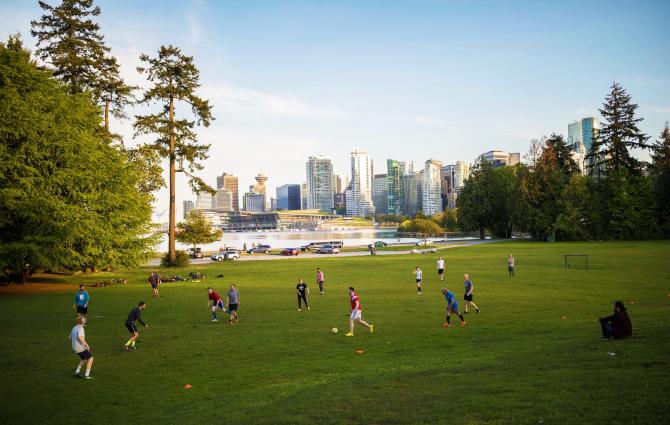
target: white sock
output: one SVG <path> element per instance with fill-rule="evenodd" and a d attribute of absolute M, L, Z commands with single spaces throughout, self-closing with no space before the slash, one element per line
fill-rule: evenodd
<path fill-rule="evenodd" d="M 78 374 L 81 370 L 81 365 L 78 365 L 76 369 L 76 373 Z"/>
<path fill-rule="evenodd" d="M 87 368 L 85 373 L 86 374 L 84 375 L 88 377 L 90 374 L 90 370 L 91 369 Z"/>

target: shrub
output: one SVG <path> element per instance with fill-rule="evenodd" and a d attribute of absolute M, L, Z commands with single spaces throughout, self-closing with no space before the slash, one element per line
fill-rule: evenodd
<path fill-rule="evenodd" d="M 161 267 L 185 267 L 189 266 L 190 262 L 190 258 L 189 254 L 185 251 L 181 250 L 176 250 L 176 258 L 174 263 L 170 262 L 168 254 L 165 254 L 161 261 Z"/>

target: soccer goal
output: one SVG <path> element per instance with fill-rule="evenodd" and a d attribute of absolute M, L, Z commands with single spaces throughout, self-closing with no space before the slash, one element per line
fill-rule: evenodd
<path fill-rule="evenodd" d="M 582 254 L 570 254 L 564 256 L 564 269 L 588 269 L 589 267 L 588 255 Z"/>

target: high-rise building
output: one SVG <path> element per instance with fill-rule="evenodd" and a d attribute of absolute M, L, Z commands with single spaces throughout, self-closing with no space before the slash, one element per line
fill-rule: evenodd
<path fill-rule="evenodd" d="M 186 218 L 191 210 L 193 210 L 195 206 L 194 202 L 190 200 L 186 200 L 188 201 L 183 201 L 183 214 L 184 218 Z"/>
<path fill-rule="evenodd" d="M 402 196 L 403 204 L 402 210 L 404 214 L 411 217 L 416 215 L 416 213 L 422 209 L 422 199 L 423 173 L 408 173 L 401 177 L 402 182 L 401 184 L 403 192 Z"/>
<path fill-rule="evenodd" d="M 372 198 L 376 213 L 383 214 L 387 214 L 388 193 L 387 174 L 375 174 L 373 178 L 372 189 Z"/>
<path fill-rule="evenodd" d="M 302 181 L 301 186 L 301 209 L 304 210 L 308 209 L 307 204 L 308 206 L 308 198 L 307 183 Z"/>
<path fill-rule="evenodd" d="M 466 181 L 470 174 L 470 165 L 462 161 L 456 161 L 454 167 L 453 182 L 453 186 L 454 190 L 460 190 L 464 186 Z"/>
<path fill-rule="evenodd" d="M 212 208 L 224 211 L 233 211 L 233 199 L 231 191 L 224 188 L 220 188 L 212 197 Z"/>
<path fill-rule="evenodd" d="M 387 214 L 404 214 L 403 185 L 402 177 L 407 173 L 408 163 L 389 159 L 387 161 Z"/>
<path fill-rule="evenodd" d="M 308 158 L 306 165 L 307 205 L 307 209 L 315 209 L 328 212 L 332 212 L 334 205 L 333 173 L 332 162 L 329 158 L 321 156 L 314 156 Z"/>
<path fill-rule="evenodd" d="M 440 161 L 430 159 L 425 162 L 424 174 L 423 191 L 422 195 L 423 213 L 427 216 L 432 216 L 442 211 L 441 182 L 441 170 L 442 166 Z"/>
<path fill-rule="evenodd" d="M 213 207 L 212 194 L 205 191 L 200 191 L 202 192 L 197 192 L 197 196 L 195 205 L 195 209 L 203 210 L 204 209 L 210 209 Z"/>
<path fill-rule="evenodd" d="M 494 168 L 505 166 L 511 166 L 519 163 L 520 159 L 520 153 L 509 153 L 504 151 L 498 150 L 494 150 L 483 153 L 480 157 L 491 163 Z"/>
<path fill-rule="evenodd" d="M 349 182 L 349 180 L 347 176 L 342 175 L 334 174 L 334 180 L 333 187 L 334 193 L 343 193 L 346 189 Z"/>
<path fill-rule="evenodd" d="M 276 188 L 276 204 L 277 202 L 276 209 L 279 210 L 301 210 L 301 191 L 300 185 L 296 184 L 286 184 Z"/>
<path fill-rule="evenodd" d="M 375 210 L 372 200 L 372 188 L 373 166 L 367 150 L 359 149 L 354 149 L 351 153 L 351 178 L 346 199 L 347 216 L 365 216 L 369 214 L 374 214 Z"/>
<path fill-rule="evenodd" d="M 578 145 L 583 143 L 582 129 L 582 125 L 581 120 L 578 120 L 573 122 L 568 125 L 568 133 L 567 144 L 573 148 Z"/>
<path fill-rule="evenodd" d="M 573 149 L 573 157 L 579 166 L 583 175 L 586 171 L 587 163 L 586 157 L 593 143 L 593 139 L 599 128 L 599 120 L 595 117 L 587 117 L 573 122 L 568 125 L 568 135 L 567 144 Z"/>
<path fill-rule="evenodd" d="M 223 174 L 217 177 L 217 189 L 227 189 L 231 193 L 232 203 L 231 207 L 233 211 L 239 211 L 239 190 L 238 177 L 234 175 L 224 172 Z"/>
<path fill-rule="evenodd" d="M 346 197 L 345 193 L 335 193 L 334 198 L 334 207 L 335 209 L 344 210 L 346 211 Z"/>
<path fill-rule="evenodd" d="M 599 128 L 599 120 L 595 117 L 586 117 L 581 120 L 582 134 L 582 142 L 584 146 L 585 151 L 588 153 L 593 143 L 593 139 Z"/>
<path fill-rule="evenodd" d="M 261 173 L 259 173 L 255 178 L 257 183 L 254 185 L 250 185 L 249 189 L 249 193 L 259 194 L 263 195 L 263 199 L 264 207 L 263 211 L 267 210 L 270 206 L 268 204 L 268 200 L 266 194 L 266 186 L 265 184 L 269 178 Z"/>
<path fill-rule="evenodd" d="M 260 193 L 249 192 L 244 194 L 243 199 L 243 207 L 245 211 L 250 212 L 263 212 L 266 210 L 265 201 L 265 195 Z"/>

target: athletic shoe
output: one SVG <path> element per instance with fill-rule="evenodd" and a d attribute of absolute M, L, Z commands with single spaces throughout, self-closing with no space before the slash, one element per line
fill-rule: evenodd
<path fill-rule="evenodd" d="M 345 336 L 348 337 L 353 337 L 354 335 L 353 333 L 349 332 L 350 333 L 346 333 Z"/>
<path fill-rule="evenodd" d="M 123 348 L 123 350 L 127 352 L 128 351 L 131 349 L 129 347 L 124 345 Z"/>
<path fill-rule="evenodd" d="M 469 312 L 468 311 L 464 311 L 464 314 L 468 314 Z"/>
<path fill-rule="evenodd" d="M 213 322 L 218 322 L 218 319 L 214 318 L 210 320 Z"/>
<path fill-rule="evenodd" d="M 309 312 L 310 310 L 311 312 L 311 308 L 309 307 L 307 307 Z"/>
<path fill-rule="evenodd" d="M 374 331 L 374 325 L 371 324 L 369 330 L 370 328 L 370 333 L 373 333 Z"/>
<path fill-rule="evenodd" d="M 478 310 L 477 308 L 476 313 L 479 314 L 480 312 L 479 308 Z"/>
<path fill-rule="evenodd" d="M 463 327 L 465 327 L 466 323 L 465 321 L 462 321 L 460 326 Z"/>
<path fill-rule="evenodd" d="M 298 308 L 299 313 L 301 310 L 301 308 Z"/>
<path fill-rule="evenodd" d="M 73 373 L 73 377 L 77 378 L 81 378 L 82 377 L 78 372 L 74 371 Z"/>
<path fill-rule="evenodd" d="M 93 380 L 95 379 L 91 376 L 84 376 L 83 379 L 88 380 Z"/>
<path fill-rule="evenodd" d="M 442 327 L 446 328 L 450 327 L 450 324 L 445 322 L 445 323 L 442 324 Z"/>
<path fill-rule="evenodd" d="M 325 293 L 326 292 L 321 292 L 321 295 L 324 295 Z"/>

